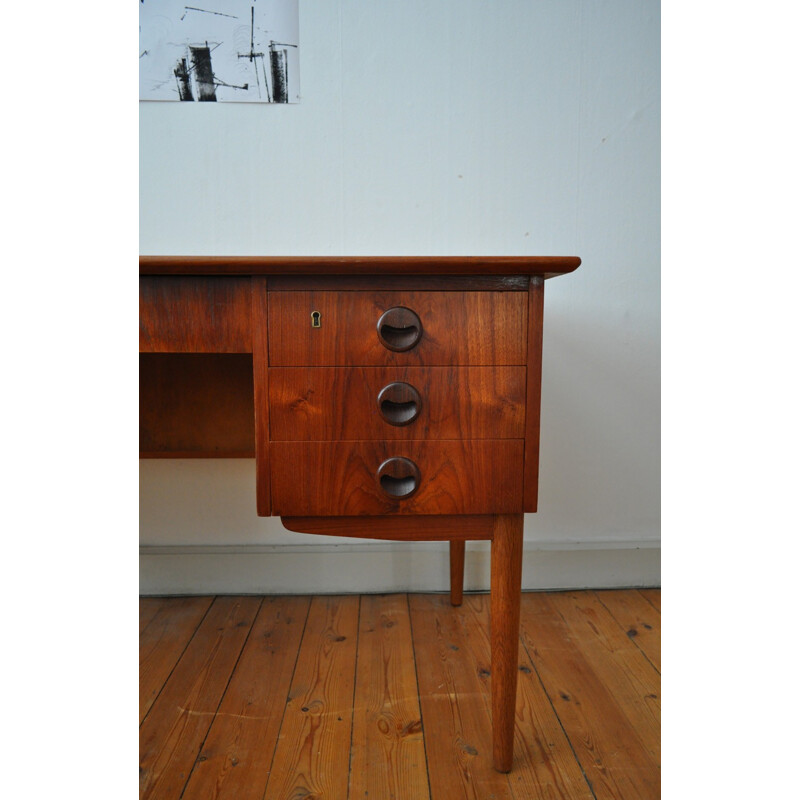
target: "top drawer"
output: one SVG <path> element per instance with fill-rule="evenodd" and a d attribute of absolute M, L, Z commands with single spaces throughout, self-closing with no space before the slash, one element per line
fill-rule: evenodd
<path fill-rule="evenodd" d="M 251 281 L 249 277 L 216 276 L 212 277 L 190 276 L 139 276 L 140 307 L 140 352 L 213 353 L 241 353 L 252 352 L 251 308 Z"/>
<path fill-rule="evenodd" d="M 424 291 L 270 291 L 269 296 L 269 360 L 271 366 L 403 365 L 521 365 L 526 363 L 527 294 L 523 292 L 473 291 L 446 292 Z"/>

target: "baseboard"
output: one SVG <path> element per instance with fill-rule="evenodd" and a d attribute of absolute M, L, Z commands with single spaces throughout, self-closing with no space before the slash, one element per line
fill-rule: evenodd
<path fill-rule="evenodd" d="M 318 544 L 286 546 L 144 546 L 140 548 L 140 592 L 144 595 L 216 594 L 262 594 L 444 592 L 450 587 L 447 543 L 393 542 L 364 544 Z M 647 540 L 639 542 L 625 541 L 587 542 L 526 542 L 523 557 L 523 591 L 660 586 L 660 542 Z M 465 563 L 465 591 L 486 591 L 489 585 L 489 542 L 468 542 Z"/>

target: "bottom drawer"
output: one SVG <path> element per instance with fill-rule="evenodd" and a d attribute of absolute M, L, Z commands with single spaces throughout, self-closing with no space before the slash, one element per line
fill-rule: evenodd
<path fill-rule="evenodd" d="M 451 440 L 447 441 L 367 442 L 272 442 L 270 446 L 270 465 L 273 514 L 287 516 L 350 516 L 390 514 L 475 514 L 516 513 L 522 511 L 523 440 Z"/>

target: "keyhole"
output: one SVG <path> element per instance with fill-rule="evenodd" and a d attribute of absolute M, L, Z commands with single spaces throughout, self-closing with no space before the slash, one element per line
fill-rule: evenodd
<path fill-rule="evenodd" d="M 314 311 L 311 313 L 312 327 L 317 328 L 321 328 L 321 315 L 319 311 Z"/>

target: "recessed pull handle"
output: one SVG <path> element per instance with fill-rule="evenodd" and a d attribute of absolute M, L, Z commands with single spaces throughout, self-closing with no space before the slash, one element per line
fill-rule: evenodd
<path fill-rule="evenodd" d="M 388 459 L 381 464 L 376 474 L 380 487 L 385 494 L 395 499 L 409 498 L 418 489 L 420 481 L 420 471 L 416 464 L 408 458 L 402 457 L 394 457 Z"/>
<path fill-rule="evenodd" d="M 382 314 L 378 321 L 377 328 L 378 336 L 383 346 L 390 350 L 400 352 L 409 350 L 416 346 L 421 338 L 423 330 L 420 318 L 413 310 L 403 307 L 393 307 Z"/>
<path fill-rule="evenodd" d="M 421 405 L 420 393 L 410 384 L 402 382 L 394 382 L 385 386 L 378 394 L 377 401 L 379 412 L 384 420 L 391 425 L 399 427 L 410 424 L 419 416 Z"/>

